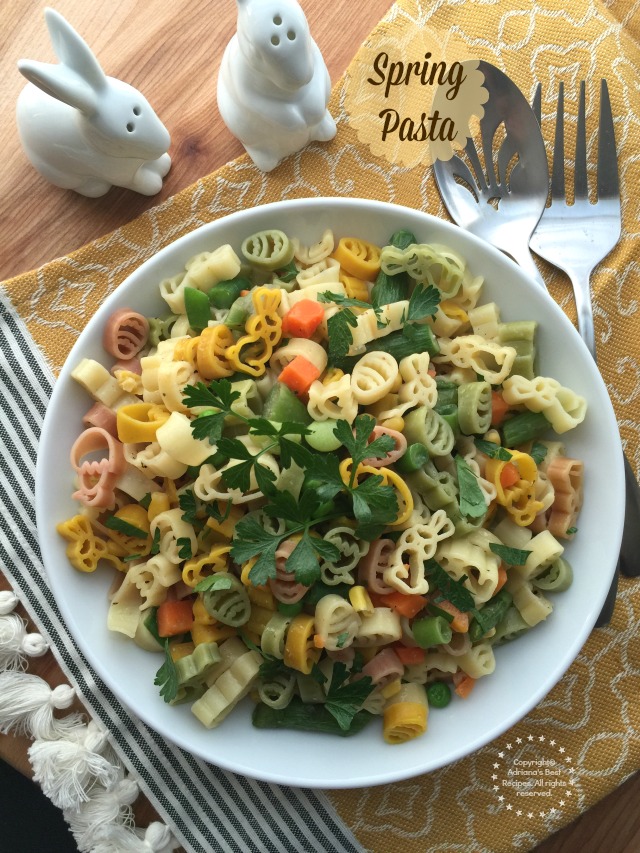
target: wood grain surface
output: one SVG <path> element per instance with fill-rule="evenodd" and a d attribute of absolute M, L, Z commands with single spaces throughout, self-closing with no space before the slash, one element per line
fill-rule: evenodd
<path fill-rule="evenodd" d="M 90 44 L 108 75 L 129 81 L 144 93 L 171 132 L 173 165 L 160 194 L 150 198 L 116 188 L 100 199 L 88 199 L 50 185 L 33 170 L 21 149 L 14 118 L 16 99 L 25 82 L 15 66 L 20 57 L 55 62 L 42 14 L 45 4 L 39 0 L 3 0 L 0 39 L 0 100 L 3 118 L 0 128 L 0 142 L 4 163 L 0 173 L 0 281 L 68 253 L 122 225 L 244 152 L 225 127 L 216 111 L 215 82 L 222 51 L 235 29 L 235 3 L 198 0 L 145 0 L 109 0 L 91 5 L 79 0 L 58 0 L 55 6 Z M 572 824 L 536 848 L 537 853 L 632 853 L 640 850 L 640 775 L 636 775 Z M 357 6 L 349 0 L 302 0 L 312 33 L 323 54 L 334 83 L 344 70 L 362 41 L 389 8 L 392 0 L 370 0 Z M 0 756 L 26 775 L 32 775 L 27 755 L 27 739 L 0 735 Z M 43 676 L 53 687 L 65 680 L 52 655 L 30 661 L 29 671 Z M 137 822 L 143 827 L 157 816 L 142 796 L 136 806 Z M 0 573 L 0 589 L 10 588 Z"/>

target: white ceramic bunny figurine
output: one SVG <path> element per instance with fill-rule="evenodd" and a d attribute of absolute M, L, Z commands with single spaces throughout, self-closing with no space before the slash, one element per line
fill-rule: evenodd
<path fill-rule="evenodd" d="M 63 17 L 53 9 L 46 8 L 45 19 L 59 65 L 21 59 L 18 65 L 20 72 L 30 81 L 20 94 L 17 103 L 17 123 L 22 144 L 28 158 L 40 174 L 52 183 L 90 197 L 103 196 L 114 184 L 150 196 L 160 191 L 163 178 L 169 170 L 172 161 L 167 153 L 170 142 L 169 133 L 141 93 L 128 84 L 105 75 L 90 48 Z"/>
<path fill-rule="evenodd" d="M 320 51 L 310 34 L 306 18 L 297 0 L 237 0 L 238 12 L 237 32 L 228 44 L 223 57 L 218 79 L 217 94 L 219 110 L 227 127 L 242 143 L 258 168 L 266 172 L 276 167 L 281 160 L 313 141 L 328 141 L 336 135 L 336 125 L 327 108 L 330 91 L 330 78 Z"/>

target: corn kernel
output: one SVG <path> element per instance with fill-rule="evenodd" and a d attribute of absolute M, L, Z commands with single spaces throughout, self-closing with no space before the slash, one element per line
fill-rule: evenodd
<path fill-rule="evenodd" d="M 169 643 L 169 652 L 172 659 L 175 662 L 193 653 L 195 647 L 193 642 L 178 643 Z"/>
<path fill-rule="evenodd" d="M 400 679 L 396 679 L 388 684 L 380 691 L 382 696 L 386 699 L 391 697 L 399 692 L 401 688 L 401 683 Z"/>
<path fill-rule="evenodd" d="M 394 417 L 387 419 L 380 424 L 385 427 L 399 432 L 403 432 L 405 423 L 403 417 L 398 415 Z"/>
<path fill-rule="evenodd" d="M 208 527 L 228 540 L 232 539 L 234 530 L 237 524 L 244 515 L 244 511 L 238 507 L 232 506 L 227 517 L 222 521 L 218 521 L 213 518 L 209 518 L 206 523 Z M 227 510 L 226 505 L 219 505 L 219 509 L 224 517 Z"/>
<path fill-rule="evenodd" d="M 161 492 L 152 492 L 147 514 L 150 523 L 159 514 L 170 509 L 169 499 L 168 499 L 167 495 Z"/>

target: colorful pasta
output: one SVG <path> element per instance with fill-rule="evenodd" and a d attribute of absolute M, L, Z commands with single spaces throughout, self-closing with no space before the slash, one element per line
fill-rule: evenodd
<path fill-rule="evenodd" d="M 71 374 L 92 401 L 71 452 L 72 493 L 81 510 L 58 526 L 71 565 L 78 571 L 116 570 L 105 619 L 109 628 L 166 657 L 156 680 L 169 704 L 187 703 L 205 727 L 216 727 L 248 695 L 257 702 L 254 724 L 320 727 L 311 705 L 322 704 L 346 733 L 377 717 L 387 743 L 399 743 L 424 734 L 428 720 L 427 686 L 440 681 L 462 693 L 501 664 L 493 648 L 524 634 L 552 615 L 555 594 L 568 588 L 574 576 L 561 542 L 573 538 L 582 502 L 584 467 L 554 437 L 580 425 L 586 414 L 586 400 L 554 379 L 536 374 L 536 324 L 527 319 L 503 323 L 497 303 L 480 303 L 483 279 L 447 246 L 417 242 L 415 235 L 399 230 L 384 247 L 327 229 L 311 245 L 274 228 L 192 257 L 181 271 L 157 283 L 168 315 L 148 318 L 127 307 L 111 314 L 104 330 L 105 363 L 82 358 Z"/>

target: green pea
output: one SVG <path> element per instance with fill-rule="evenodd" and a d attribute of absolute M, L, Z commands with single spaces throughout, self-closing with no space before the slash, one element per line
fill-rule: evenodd
<path fill-rule="evenodd" d="M 451 691 L 449 687 L 445 682 L 437 681 L 428 685 L 426 689 L 428 704 L 435 708 L 444 708 L 451 702 Z"/>

